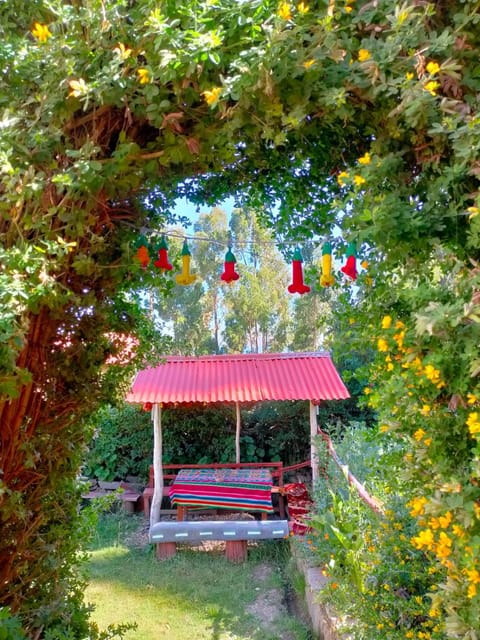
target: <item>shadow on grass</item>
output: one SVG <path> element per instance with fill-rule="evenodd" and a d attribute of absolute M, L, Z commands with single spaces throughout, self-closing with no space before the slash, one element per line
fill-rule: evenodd
<path fill-rule="evenodd" d="M 182 640 L 189 638 L 215 640 L 231 639 L 246 640 L 302 640 L 307 637 L 300 623 L 295 631 L 292 621 L 275 620 L 270 629 L 255 615 L 248 613 L 248 608 L 261 594 L 277 592 L 280 602 L 272 603 L 282 610 L 283 570 L 289 558 L 288 544 L 284 541 L 265 541 L 249 546 L 248 561 L 237 566 L 224 558 L 222 549 L 205 551 L 181 545 L 173 558 L 161 562 L 156 559 L 153 546 L 147 543 L 140 547 L 130 545 L 129 536 L 136 528 L 145 527 L 144 521 L 134 518 L 127 519 L 113 515 L 105 518 L 98 530 L 90 561 L 91 588 L 86 596 L 96 604 L 98 609 L 113 606 L 112 615 L 119 615 L 118 619 L 104 619 L 100 623 L 135 621 L 140 627 L 132 637 L 145 640 L 159 636 L 173 640 Z"/>

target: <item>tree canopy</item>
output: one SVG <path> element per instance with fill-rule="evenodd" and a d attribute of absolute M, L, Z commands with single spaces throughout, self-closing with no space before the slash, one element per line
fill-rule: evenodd
<path fill-rule="evenodd" d="M 84 435 L 81 418 L 105 389 L 105 362 L 116 348 L 107 332 L 133 331 L 135 313 L 125 293 L 131 283 L 147 279 L 133 259 L 133 242 L 142 226 L 164 223 L 177 196 L 212 205 L 231 194 L 242 204 L 265 209 L 264 220 L 281 237 L 304 238 L 314 234 L 332 239 L 336 252 L 342 252 L 346 241 L 355 242 L 369 263 L 369 282 L 362 289 L 362 305 L 345 324 L 343 338 L 375 347 L 378 357 L 370 394 L 386 438 L 400 438 L 411 450 L 404 463 L 419 529 L 415 544 L 438 563 L 443 581 L 434 604 L 443 615 L 441 633 L 453 638 L 475 638 L 478 630 L 480 522 L 479 293 L 480 199 L 478 193 L 480 131 L 479 6 L 475 0 L 401 3 L 390 0 L 322 0 L 296 3 L 249 0 L 162 1 L 103 0 L 12 0 L 0 4 L 0 386 L 2 538 L 0 542 L 1 603 L 21 612 L 33 636 L 47 623 L 70 619 L 64 611 L 71 576 L 61 558 L 73 557 L 66 532 L 74 516 L 71 497 Z M 336 224 L 342 228 L 341 242 L 332 232 Z M 435 526 L 448 513 L 446 529 Z M 51 548 L 60 560 L 52 569 Z"/>

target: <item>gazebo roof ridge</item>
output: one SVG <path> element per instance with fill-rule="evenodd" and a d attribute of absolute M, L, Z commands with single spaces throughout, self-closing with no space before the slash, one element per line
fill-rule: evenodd
<path fill-rule="evenodd" d="M 165 355 L 161 358 L 168 362 L 184 362 L 207 361 L 230 361 L 241 360 L 239 361 L 254 360 L 295 359 L 314 357 L 324 357 L 331 358 L 331 352 L 324 350 L 320 351 L 298 352 L 279 352 L 245 353 L 213 354 L 205 354 L 197 356 L 188 356 L 176 354 Z"/>

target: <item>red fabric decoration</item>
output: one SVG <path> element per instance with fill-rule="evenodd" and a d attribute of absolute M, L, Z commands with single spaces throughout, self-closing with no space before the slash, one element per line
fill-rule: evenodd
<path fill-rule="evenodd" d="M 229 247 L 225 257 L 224 266 L 224 271 L 221 275 L 221 280 L 230 283 L 239 279 L 239 274 L 235 270 L 236 259 L 230 247 Z"/>
<path fill-rule="evenodd" d="M 143 406 L 143 410 L 146 411 L 151 411 L 153 406 L 154 405 L 150 402 L 145 402 Z"/>
<path fill-rule="evenodd" d="M 294 253 L 293 257 L 292 266 L 292 284 L 288 286 L 288 291 L 293 294 L 294 293 L 304 294 L 310 292 L 310 287 L 304 284 L 303 277 L 302 261 L 301 251 L 297 248 Z"/>
<path fill-rule="evenodd" d="M 164 235 L 162 238 L 158 246 L 158 260 L 154 261 L 154 266 L 159 269 L 163 271 L 169 271 L 173 269 L 173 265 L 169 263 L 168 258 L 168 246 Z"/>
<path fill-rule="evenodd" d="M 348 244 L 346 254 L 347 259 L 345 266 L 341 267 L 341 271 L 353 280 L 356 280 L 358 273 L 357 274 L 356 261 L 357 257 L 355 243 L 352 242 Z"/>

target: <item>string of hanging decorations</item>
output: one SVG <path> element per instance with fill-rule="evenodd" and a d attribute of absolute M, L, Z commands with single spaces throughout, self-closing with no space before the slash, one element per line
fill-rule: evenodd
<path fill-rule="evenodd" d="M 197 276 L 191 272 L 191 254 L 188 244 L 188 240 L 210 242 L 220 245 L 225 244 L 217 240 L 196 236 L 181 235 L 174 232 L 165 232 L 156 246 L 152 246 L 143 233 L 135 243 L 136 252 L 135 259 L 141 266 L 146 271 L 152 260 L 151 255 L 152 250 L 157 256 L 152 265 L 161 272 L 172 271 L 173 265 L 169 262 L 167 236 L 183 238 L 183 245 L 181 253 L 182 265 L 180 273 L 175 276 L 175 280 L 178 285 L 185 286 L 191 285 L 197 280 Z M 293 254 L 292 263 L 292 282 L 287 288 L 289 293 L 302 295 L 311 291 L 311 287 L 305 284 L 303 272 L 303 259 L 300 249 L 296 247 Z M 332 271 L 333 262 L 332 247 L 331 243 L 327 241 L 322 244 L 321 272 L 319 283 L 321 287 L 329 287 L 335 284 L 336 279 Z M 236 259 L 230 242 L 224 260 L 223 271 L 219 278 L 224 282 L 230 284 L 238 280 L 241 276 L 235 269 Z M 355 242 L 350 242 L 347 247 L 345 264 L 340 269 L 351 281 L 355 281 L 358 275 L 357 264 L 358 257 Z M 288 242 L 262 241 L 245 240 L 236 243 L 237 245 L 260 244 L 283 245 L 293 244 Z M 361 264 L 362 268 L 366 269 L 368 265 L 364 260 Z"/>

